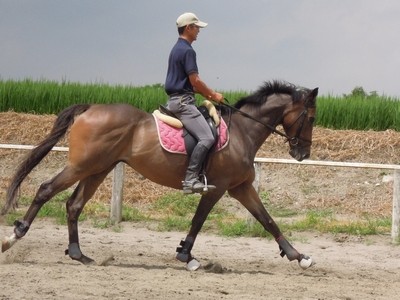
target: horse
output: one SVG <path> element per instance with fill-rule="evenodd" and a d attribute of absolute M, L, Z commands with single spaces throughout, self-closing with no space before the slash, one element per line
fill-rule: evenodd
<path fill-rule="evenodd" d="M 19 166 L 7 190 L 6 201 L 0 213 L 4 215 L 17 206 L 19 188 L 24 179 L 40 162 L 69 130 L 69 148 L 68 161 L 62 171 L 40 185 L 34 198 L 22 220 L 15 220 L 13 234 L 2 241 L 2 252 L 6 251 L 27 233 L 41 207 L 55 195 L 77 183 L 76 187 L 66 203 L 69 243 L 66 252 L 70 258 L 87 265 L 96 262 L 82 253 L 79 240 L 78 227 L 78 219 L 85 205 L 91 198 L 108 173 L 120 162 L 127 164 L 146 178 L 158 184 L 176 189 L 182 189 L 182 182 L 188 162 L 188 156 L 166 152 L 160 145 L 154 117 L 149 113 L 128 104 L 76 104 L 65 109 L 59 113 L 48 136 L 33 149 Z M 286 256 L 289 261 L 297 260 L 300 266 L 305 269 L 313 265 L 312 258 L 297 251 L 284 236 L 262 203 L 258 194 L 252 184 L 255 177 L 254 160 L 256 153 L 271 133 L 277 133 L 285 137 L 288 143 L 290 156 L 299 161 L 309 158 L 311 149 L 313 124 L 315 119 L 318 88 L 312 89 L 302 88 L 284 81 L 273 80 L 265 82 L 253 93 L 238 100 L 234 105 L 226 104 L 221 106 L 220 115 L 228 125 L 229 133 L 229 144 L 221 150 L 210 153 L 206 168 L 207 178 L 216 188 L 202 195 L 193 217 L 189 231 L 177 250 L 176 258 L 194 270 L 201 265 L 191 254 L 196 238 L 212 208 L 227 191 L 230 196 L 238 200 L 273 237 L 277 243 L 282 257 Z M 283 127 L 284 133 L 276 129 L 279 124 Z"/>

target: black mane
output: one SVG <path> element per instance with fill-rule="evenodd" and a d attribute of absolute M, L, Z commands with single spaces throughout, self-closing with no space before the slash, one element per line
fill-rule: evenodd
<path fill-rule="evenodd" d="M 257 91 L 250 95 L 242 98 L 234 104 L 235 108 L 239 109 L 243 106 L 247 104 L 261 105 L 265 102 L 270 95 L 275 94 L 287 94 L 292 96 L 294 102 L 300 99 L 302 95 L 305 90 L 304 89 L 300 89 L 296 86 L 290 83 L 283 81 L 275 80 L 271 82 L 265 82 Z"/>

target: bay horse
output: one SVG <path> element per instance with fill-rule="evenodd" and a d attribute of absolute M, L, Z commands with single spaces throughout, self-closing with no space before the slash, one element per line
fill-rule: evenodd
<path fill-rule="evenodd" d="M 68 162 L 62 171 L 49 180 L 41 184 L 31 204 L 22 220 L 16 220 L 13 234 L 2 241 L 2 252 L 7 250 L 27 233 L 41 207 L 58 193 L 79 182 L 66 204 L 69 239 L 68 252 L 71 259 L 87 264 L 94 263 L 94 260 L 84 255 L 80 248 L 78 232 L 78 219 L 83 209 L 107 175 L 119 162 L 124 162 L 148 179 L 158 184 L 177 189 L 182 189 L 182 182 L 188 162 L 187 155 L 169 153 L 160 146 L 156 124 L 153 115 L 127 104 L 105 104 L 99 105 L 79 104 L 68 107 L 59 114 L 49 135 L 35 148 L 18 167 L 7 191 L 6 202 L 0 214 L 5 214 L 17 205 L 19 188 L 25 178 L 40 162 L 66 133 L 70 128 Z M 292 84 L 281 81 L 270 81 L 263 84 L 257 91 L 241 99 L 232 106 L 221 108 L 221 116 L 228 125 L 230 138 L 227 146 L 220 151 L 211 153 L 208 161 L 207 172 L 208 181 L 217 187 L 213 190 L 202 195 L 191 224 L 188 234 L 177 249 L 177 259 L 197 269 L 200 264 L 193 257 L 191 251 L 197 236 L 210 211 L 226 191 L 246 208 L 276 240 L 283 258 L 286 254 L 289 261 L 297 260 L 302 268 L 307 268 L 313 264 L 311 257 L 299 253 L 283 235 L 275 222 L 265 208 L 252 184 L 255 177 L 254 160 L 257 151 L 273 131 L 287 138 L 289 146 L 289 153 L 294 159 L 301 161 L 309 157 L 312 140 L 313 121 L 315 117 L 318 88 L 312 89 L 299 88 Z M 275 128 L 279 125 L 283 125 L 284 133 Z"/>

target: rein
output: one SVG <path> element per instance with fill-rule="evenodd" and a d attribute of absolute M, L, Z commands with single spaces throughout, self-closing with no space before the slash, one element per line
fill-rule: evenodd
<path fill-rule="evenodd" d="M 302 140 L 306 142 L 311 143 L 310 141 L 300 138 L 299 136 L 303 127 L 304 122 L 306 114 L 307 114 L 307 110 L 304 110 L 295 121 L 292 125 L 288 126 L 291 127 L 303 116 L 301 125 L 297 131 L 296 136 L 292 137 L 290 137 L 286 134 L 283 132 L 278 130 L 273 126 L 266 124 L 246 113 L 229 104 L 229 100 L 225 98 L 224 99 L 227 103 L 223 102 L 218 104 L 221 104 L 229 108 L 234 111 L 239 113 L 244 116 L 264 126 L 269 129 L 274 133 L 286 138 L 286 142 L 290 142 L 289 143 L 294 146 L 297 145 L 299 140 Z"/>

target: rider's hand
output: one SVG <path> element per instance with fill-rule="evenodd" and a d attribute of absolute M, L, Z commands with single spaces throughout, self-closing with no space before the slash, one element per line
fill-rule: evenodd
<path fill-rule="evenodd" d="M 215 101 L 219 103 L 222 103 L 224 100 L 224 98 L 222 94 L 217 92 L 214 92 L 211 97 L 211 100 Z"/>

